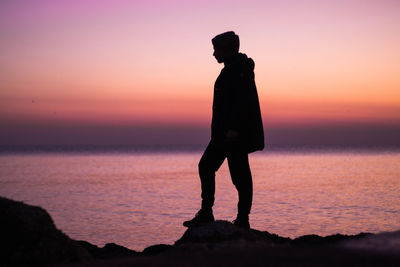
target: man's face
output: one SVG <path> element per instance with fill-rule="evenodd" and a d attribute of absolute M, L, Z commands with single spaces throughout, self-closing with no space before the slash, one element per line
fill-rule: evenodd
<path fill-rule="evenodd" d="M 218 63 L 222 63 L 224 62 L 227 55 L 226 56 L 226 52 L 225 50 L 218 47 L 214 46 L 214 51 L 213 55 L 216 59 Z"/>

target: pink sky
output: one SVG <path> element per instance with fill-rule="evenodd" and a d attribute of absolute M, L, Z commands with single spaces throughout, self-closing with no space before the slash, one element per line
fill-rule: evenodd
<path fill-rule="evenodd" d="M 229 30 L 237 32 L 241 39 L 241 50 L 256 61 L 255 72 L 265 127 L 297 127 L 345 124 L 400 125 L 400 15 L 400 2 L 396 1 L 113 1 L 27 1 L 1 1 L 0 6 L 0 128 L 10 133 L 3 137 L 2 144 L 19 143 L 17 139 L 7 139 L 13 132 L 22 137 L 37 125 L 46 125 L 46 131 L 57 125 L 76 127 L 80 125 L 123 126 L 148 126 L 173 125 L 208 128 L 210 122 L 213 84 L 222 67 L 212 56 L 211 38 L 217 34 Z"/>

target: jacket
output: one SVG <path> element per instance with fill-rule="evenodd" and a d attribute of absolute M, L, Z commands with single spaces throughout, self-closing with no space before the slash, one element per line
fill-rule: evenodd
<path fill-rule="evenodd" d="M 230 130 L 238 132 L 238 140 L 237 144 L 248 153 L 264 149 L 264 136 L 262 120 L 257 90 L 254 78 L 254 61 L 243 53 L 239 53 L 225 62 L 225 65 L 217 79 L 214 86 L 214 91 L 212 117 L 211 132 L 211 139 L 223 143 L 226 139 L 226 133 Z"/>

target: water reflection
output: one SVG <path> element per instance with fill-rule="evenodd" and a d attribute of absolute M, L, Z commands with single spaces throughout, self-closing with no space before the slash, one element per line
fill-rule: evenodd
<path fill-rule="evenodd" d="M 85 240 L 100 245 L 111 241 L 137 250 L 156 243 L 173 243 L 184 231 L 182 221 L 190 217 L 198 210 L 200 203 L 200 184 L 197 173 L 197 164 L 201 153 L 178 152 L 174 153 L 116 154 L 36 154 L 0 155 L 0 195 L 43 207 L 49 211 L 58 227 L 73 238 Z M 362 231 L 369 232 L 391 231 L 400 229 L 400 176 L 400 153 L 287 153 L 275 152 L 250 155 L 254 184 L 254 197 L 252 213 L 250 219 L 253 228 L 292 237 L 308 234 L 326 235 L 335 233 L 354 234 Z M 217 219 L 231 220 L 235 218 L 237 196 L 230 179 L 227 167 L 225 162 L 216 176 L 216 200 L 214 212 Z"/>

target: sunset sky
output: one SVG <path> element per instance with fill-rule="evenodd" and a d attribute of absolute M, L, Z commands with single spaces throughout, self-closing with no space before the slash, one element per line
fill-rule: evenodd
<path fill-rule="evenodd" d="M 217 34 L 230 30 L 235 31 L 241 38 L 241 51 L 254 59 L 256 79 L 266 135 L 268 144 L 350 144 L 356 141 L 361 145 L 400 144 L 400 72 L 400 1 L 393 0 L 277 1 L 231 1 L 81 0 L 58 1 L 50 0 L 3 0 L 0 4 L 0 145 L 45 144 L 203 144 L 209 137 L 213 84 L 223 65 L 218 64 L 212 55 L 211 39 Z"/>

